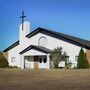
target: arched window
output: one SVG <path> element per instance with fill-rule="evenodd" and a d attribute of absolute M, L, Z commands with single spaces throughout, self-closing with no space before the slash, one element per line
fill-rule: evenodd
<path fill-rule="evenodd" d="M 46 37 L 42 36 L 43 37 L 40 37 L 38 41 L 38 45 L 41 46 L 47 45 L 47 41 Z"/>

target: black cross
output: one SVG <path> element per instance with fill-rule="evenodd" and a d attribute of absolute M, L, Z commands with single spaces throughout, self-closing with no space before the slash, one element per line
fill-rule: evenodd
<path fill-rule="evenodd" d="M 22 31 L 24 27 L 23 22 L 24 24 L 24 18 L 27 16 L 24 15 L 24 11 L 22 11 L 22 16 L 19 17 L 22 18 Z"/>

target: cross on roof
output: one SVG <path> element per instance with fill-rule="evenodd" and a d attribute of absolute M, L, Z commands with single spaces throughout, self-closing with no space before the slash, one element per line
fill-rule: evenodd
<path fill-rule="evenodd" d="M 27 16 L 24 15 L 24 11 L 22 11 L 22 16 L 19 17 L 22 19 L 22 31 L 24 27 L 23 22 L 24 24 L 24 18 Z"/>

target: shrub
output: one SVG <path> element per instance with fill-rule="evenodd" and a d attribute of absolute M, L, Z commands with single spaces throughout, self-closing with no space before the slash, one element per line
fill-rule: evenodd
<path fill-rule="evenodd" d="M 54 66 L 54 68 L 60 68 L 58 66 L 60 62 L 61 61 L 65 61 L 66 63 L 66 58 L 65 60 L 66 56 L 65 58 L 66 54 L 65 51 L 64 53 L 62 47 L 59 47 L 55 48 L 53 51 L 52 49 L 51 56 L 52 54 L 52 59 Z"/>
<path fill-rule="evenodd" d="M 0 68 L 5 68 L 9 66 L 8 63 L 8 62 L 3 55 L 2 51 L 1 53 L 0 51 Z"/>
<path fill-rule="evenodd" d="M 52 55 L 52 60 L 55 68 L 58 68 L 58 65 L 61 59 L 62 52 L 62 48 L 60 47 L 55 48 L 51 53 Z"/>
<path fill-rule="evenodd" d="M 65 63 L 67 64 L 65 65 L 67 69 L 71 68 L 72 64 L 71 62 L 67 62 L 69 63 Z"/>

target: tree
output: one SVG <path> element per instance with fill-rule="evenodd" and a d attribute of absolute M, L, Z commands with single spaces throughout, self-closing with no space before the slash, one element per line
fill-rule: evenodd
<path fill-rule="evenodd" d="M 64 60 L 66 54 L 64 53 L 62 53 L 62 47 L 58 47 L 54 49 L 54 51 L 53 49 L 51 53 L 52 55 L 52 60 L 55 68 L 58 68 L 58 63 L 59 65 L 60 61 Z"/>
<path fill-rule="evenodd" d="M 0 68 L 4 68 L 8 67 L 8 62 L 3 55 L 3 54 L 0 50 Z"/>
<path fill-rule="evenodd" d="M 80 52 L 79 53 L 77 64 L 77 68 L 80 69 L 90 68 L 89 67 L 89 65 L 86 54 L 85 54 L 83 49 L 81 48 Z"/>

